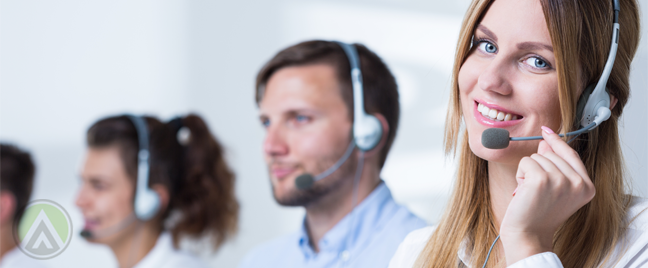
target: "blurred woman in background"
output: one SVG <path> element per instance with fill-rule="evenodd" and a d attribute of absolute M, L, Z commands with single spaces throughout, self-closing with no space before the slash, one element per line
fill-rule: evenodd
<path fill-rule="evenodd" d="M 224 158 L 222 147 L 210 132 L 204 121 L 199 116 L 190 115 L 164 123 L 153 117 L 140 117 L 124 115 L 102 119 L 91 126 L 87 133 L 87 149 L 85 161 L 81 172 L 82 184 L 76 202 L 84 217 L 85 225 L 82 234 L 89 242 L 108 245 L 115 256 L 120 267 L 208 267 L 197 258 L 178 249 L 182 238 L 195 238 L 210 237 L 214 250 L 235 233 L 237 228 L 239 205 L 234 195 L 235 177 Z M 157 207 L 148 211 L 145 216 L 136 207 L 140 206 L 147 191 L 159 201 L 144 200 L 149 206 L 153 201 Z M 149 179 L 146 187 L 138 189 L 138 183 Z"/>

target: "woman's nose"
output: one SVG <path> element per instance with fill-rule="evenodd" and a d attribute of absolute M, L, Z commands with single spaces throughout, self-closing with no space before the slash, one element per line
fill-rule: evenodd
<path fill-rule="evenodd" d="M 83 209 L 84 208 L 87 206 L 88 202 L 87 194 L 85 193 L 88 191 L 84 191 L 84 187 L 82 186 L 78 193 L 75 201 L 75 205 L 78 207 Z"/>
<path fill-rule="evenodd" d="M 485 69 L 480 73 L 478 80 L 478 85 L 482 90 L 492 92 L 501 95 L 508 95 L 512 93 L 512 89 L 508 80 L 509 74 L 508 75 L 509 68 L 507 68 L 505 60 L 502 58 L 495 57 L 491 62 L 487 64 Z"/>

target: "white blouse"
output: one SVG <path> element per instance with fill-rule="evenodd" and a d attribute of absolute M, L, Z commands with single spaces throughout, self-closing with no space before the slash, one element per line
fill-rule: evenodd
<path fill-rule="evenodd" d="M 172 236 L 167 232 L 163 232 L 159 237 L 153 249 L 136 265 L 132 268 L 184 268 L 186 267 L 205 268 L 209 267 L 198 258 L 186 252 L 180 250 L 173 247 Z"/>
<path fill-rule="evenodd" d="M 643 198 L 634 197 L 627 214 L 626 217 L 630 224 L 621 240 L 615 247 L 610 259 L 607 263 L 606 267 L 618 267 L 629 268 L 648 267 L 648 200 Z M 400 245 L 390 263 L 389 268 L 411 268 L 427 243 L 437 226 L 433 226 L 424 228 L 411 232 Z M 563 268 L 562 264 L 557 255 L 552 252 L 545 252 L 525 258 L 507 267 L 512 268 Z M 458 253 L 459 258 L 468 268 L 477 268 L 482 266 L 482 264 L 469 264 L 470 256 L 465 249 L 461 248 Z M 487 248 L 491 245 L 483 245 Z"/>
<path fill-rule="evenodd" d="M 6 253 L 5 254 L 0 261 L 0 268 L 43 268 L 48 267 L 43 264 L 44 260 L 38 260 L 30 257 L 21 251 L 16 247 Z"/>

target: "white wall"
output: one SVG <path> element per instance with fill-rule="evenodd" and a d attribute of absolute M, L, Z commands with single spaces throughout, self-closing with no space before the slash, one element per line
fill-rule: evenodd
<path fill-rule="evenodd" d="M 390 187 L 396 199 L 430 222 L 436 222 L 449 192 L 454 165 L 443 157 L 441 143 L 452 61 L 460 21 L 469 1 L 412 0 L 406 1 L 379 0 L 317 1 L 275 0 L 214 1 L 204 0 L 182 1 L 66 1 L 35 1 L 2 1 L 0 9 L 0 140 L 17 142 L 34 153 L 38 166 L 37 183 L 33 198 L 53 199 L 63 205 L 73 218 L 75 230 L 82 226 L 82 218 L 73 203 L 78 184 L 78 171 L 84 149 L 84 133 L 88 126 L 102 116 L 125 112 L 149 113 L 168 118 L 176 114 L 194 111 L 205 117 L 214 133 L 226 146 L 229 159 L 237 173 L 237 194 L 242 205 L 240 234 L 215 254 L 202 251 L 202 256 L 215 267 L 235 267 L 244 254 L 254 245 L 297 229 L 304 211 L 300 208 L 282 208 L 273 201 L 261 152 L 263 131 L 258 122 L 253 95 L 254 78 L 261 65 L 283 47 L 311 38 L 337 39 L 350 42 L 362 42 L 383 57 L 395 74 L 400 86 L 402 111 L 399 133 L 382 175 Z M 632 96 L 623 117 L 622 141 L 636 192 L 648 195 L 648 134 L 647 107 L 648 48 L 644 39 L 632 71 Z M 90 245 L 76 235 L 66 252 L 46 263 L 56 267 L 116 267 L 109 252 L 101 246 Z"/>

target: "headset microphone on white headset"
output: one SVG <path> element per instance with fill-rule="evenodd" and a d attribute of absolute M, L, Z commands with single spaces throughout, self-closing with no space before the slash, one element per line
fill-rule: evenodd
<path fill-rule="evenodd" d="M 610 98 L 606 89 L 607 82 L 613 66 L 618 48 L 619 36 L 619 24 L 618 20 L 620 9 L 619 0 L 613 0 L 613 11 L 614 9 L 612 40 L 609 54 L 601 76 L 596 85 L 589 85 L 583 92 L 577 104 L 577 114 L 576 119 L 582 128 L 576 131 L 558 135 L 561 137 L 568 136 L 576 136 L 567 142 L 573 141 L 579 135 L 590 131 L 598 126 L 605 121 L 611 116 L 610 105 Z M 522 137 L 509 137 L 509 133 L 506 129 L 491 128 L 486 130 L 482 134 L 482 143 L 484 147 L 491 149 L 502 149 L 507 147 L 510 141 L 518 141 L 544 139 L 542 136 Z M 489 250 L 482 268 L 486 267 L 489 257 L 494 246 L 500 237 L 498 235 Z"/>
<path fill-rule="evenodd" d="M 136 188 L 134 204 L 134 215 L 130 215 L 118 224 L 110 228 L 104 230 L 98 231 L 83 230 L 80 235 L 85 238 L 96 238 L 113 234 L 129 225 L 137 219 L 143 221 L 149 220 L 155 216 L 159 210 L 161 201 L 159 195 L 148 186 L 149 181 L 150 163 L 149 138 L 149 133 L 144 117 L 132 115 L 125 115 L 132 122 L 135 127 L 138 138 L 139 149 L 138 152 L 138 165 L 136 183 Z"/>
<path fill-rule="evenodd" d="M 349 61 L 350 65 L 354 104 L 353 140 L 349 145 L 343 156 L 333 165 L 328 169 L 314 177 L 312 174 L 306 173 L 298 176 L 295 181 L 296 187 L 301 190 L 308 189 L 316 182 L 328 176 L 338 169 L 351 155 L 355 147 L 364 152 L 368 151 L 376 147 L 382 138 L 383 133 L 380 121 L 374 116 L 366 113 L 364 106 L 364 93 L 361 69 L 358 53 L 354 45 L 341 42 L 335 42 L 343 49 Z"/>

